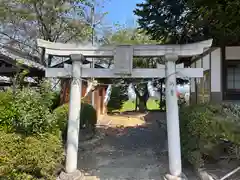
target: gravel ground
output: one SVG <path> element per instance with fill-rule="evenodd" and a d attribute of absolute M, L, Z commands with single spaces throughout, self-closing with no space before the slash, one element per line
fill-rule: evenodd
<path fill-rule="evenodd" d="M 168 172 L 168 159 L 166 151 L 166 134 L 165 127 L 159 127 L 159 126 L 156 120 L 163 117 L 156 114 L 146 115 L 145 118 L 118 117 L 118 118 L 109 116 L 105 117 L 103 127 L 105 124 L 105 130 L 106 135 L 99 145 L 90 151 L 80 152 L 79 157 L 79 169 L 85 173 L 85 180 L 98 180 L 96 179 L 105 180 L 163 180 L 163 176 Z M 197 180 L 197 178 L 191 171 L 185 170 L 184 171 L 190 180 Z"/>

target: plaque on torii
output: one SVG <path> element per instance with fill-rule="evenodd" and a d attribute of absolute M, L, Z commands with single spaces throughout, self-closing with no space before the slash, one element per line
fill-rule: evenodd
<path fill-rule="evenodd" d="M 58 43 L 54 43 L 38 39 L 38 46 L 44 48 L 45 48 L 45 53 L 49 55 L 71 57 L 72 62 L 72 66 L 61 68 L 46 68 L 46 77 L 72 77 L 69 111 L 67 148 L 66 161 L 66 171 L 69 173 L 74 172 L 77 168 L 77 164 L 79 121 L 79 114 L 81 106 L 81 86 L 82 82 L 81 78 L 117 78 L 121 77 L 126 78 L 161 78 L 166 77 L 166 107 L 167 121 L 168 143 L 169 166 L 170 174 L 173 176 L 178 177 L 182 175 L 181 153 L 180 142 L 179 119 L 178 105 L 176 91 L 176 77 L 183 77 L 196 78 L 203 77 L 203 68 L 183 68 L 183 65 L 176 65 L 177 60 L 182 57 L 189 57 L 199 55 L 203 53 L 205 48 L 209 48 L 212 44 L 212 40 L 208 40 L 191 44 L 177 45 L 125 45 L 105 47 L 95 47 L 87 45 L 66 44 Z M 165 64 L 163 65 L 158 64 L 158 68 L 146 69 L 138 69 L 132 68 L 133 57 L 164 57 Z M 83 68 L 82 65 L 83 58 L 98 58 L 101 57 L 107 57 L 114 58 L 114 68 L 112 69 Z"/>

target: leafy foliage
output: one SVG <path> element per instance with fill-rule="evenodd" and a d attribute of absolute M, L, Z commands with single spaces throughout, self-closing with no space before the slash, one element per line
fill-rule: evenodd
<path fill-rule="evenodd" d="M 63 160 L 63 150 L 61 140 L 57 137 L 53 135 L 49 134 L 44 134 L 40 136 L 35 136 L 23 137 L 20 135 L 13 133 L 7 133 L 3 131 L 0 131 L 0 174 L 0 178 L 7 179 L 14 179 L 18 180 L 25 179 L 56 179 L 56 168 Z"/>
<path fill-rule="evenodd" d="M 0 93 L 4 97 L 2 102 L 6 102 L 0 104 L 0 109 L 2 110 L 0 116 L 0 123 L 1 121 L 0 127 L 4 129 L 8 132 L 15 131 L 26 135 L 35 134 L 40 134 L 46 132 L 53 131 L 55 127 L 53 127 L 53 118 L 50 111 L 49 106 L 51 106 L 51 99 L 45 98 L 49 96 L 44 93 L 40 93 L 40 92 L 30 88 L 24 88 L 20 90 L 18 89 L 14 94 L 10 91 Z"/>
<path fill-rule="evenodd" d="M 127 99 L 127 95 L 124 93 L 128 90 L 123 86 L 121 86 L 115 87 L 113 85 L 110 97 L 110 100 L 108 101 L 107 108 L 108 112 L 112 113 L 112 112 L 116 110 L 120 110 L 122 107 L 124 103 Z"/>
<path fill-rule="evenodd" d="M 58 126 L 58 128 L 62 131 L 60 132 L 64 132 L 67 124 L 68 114 L 69 108 L 68 104 L 63 104 L 65 105 L 62 105 L 56 108 L 53 112 L 54 117 L 56 126 Z"/>
<path fill-rule="evenodd" d="M 191 12 L 190 16 L 194 20 L 195 26 L 200 28 L 204 28 L 208 31 L 204 34 L 210 37 L 212 37 L 217 45 L 239 45 L 239 41 L 240 37 L 239 35 L 240 31 L 239 24 L 240 20 L 239 16 L 240 16 L 239 10 L 240 6 L 240 2 L 237 0 L 227 1 L 229 0 L 224 0 L 220 1 L 216 0 L 211 1 L 203 0 L 196 1 L 192 0 L 188 0 L 186 1 Z"/>
<path fill-rule="evenodd" d="M 57 108 L 58 106 L 59 108 L 61 98 L 60 97 L 60 92 L 54 92 L 52 96 L 52 100 L 51 98 L 52 102 L 52 104 L 50 108 L 50 110 L 53 110 Z"/>
<path fill-rule="evenodd" d="M 57 97 L 60 96 L 58 92 L 52 90 L 51 83 L 50 81 L 44 80 L 42 82 L 41 80 L 39 87 L 34 89 L 33 90 L 39 93 L 40 95 L 41 93 L 42 102 L 45 106 L 51 109 L 55 107 L 53 106 L 59 106 L 58 101 L 61 101 L 57 99 L 61 97 Z"/>
<path fill-rule="evenodd" d="M 0 12 L 0 20 L 1 24 L 0 37 L 7 47 L 14 48 L 20 50 L 28 55 L 29 54 L 35 56 L 34 60 L 44 65 L 47 65 L 45 61 L 43 61 L 43 52 L 39 51 L 36 45 L 36 39 L 39 38 L 50 41 L 54 42 L 58 41 L 65 42 L 79 42 L 86 41 L 90 40 L 91 34 L 91 18 L 89 17 L 87 9 L 89 9 L 92 5 L 92 0 L 19 0 L 2 0 L 0 4 L 1 5 Z"/>
<path fill-rule="evenodd" d="M 137 8 L 134 12 L 138 17 L 139 15 L 139 20 L 138 20 L 140 27 L 146 31 L 153 39 L 160 40 L 165 43 L 170 42 L 168 43 L 176 42 L 180 43 L 184 37 L 182 37 L 184 31 L 183 27 L 185 26 L 186 18 L 187 17 L 182 15 L 186 10 L 186 6 L 185 1 L 173 0 L 165 0 L 159 1 L 151 0 L 147 0 L 143 3 L 139 4 L 137 4 Z"/>
<path fill-rule="evenodd" d="M 95 127 L 95 126 L 97 122 L 97 115 L 96 111 L 93 107 L 92 105 L 86 103 L 82 103 L 81 107 L 80 122 L 80 128 L 88 127 L 91 126 Z M 65 105 L 60 106 L 54 110 L 55 120 L 56 118 L 56 123 L 62 131 L 64 131 L 66 126 L 67 120 L 68 119 L 69 105 L 67 104 L 63 104 Z"/>
<path fill-rule="evenodd" d="M 52 120 L 51 115 L 49 109 L 47 105 L 48 101 L 44 101 L 44 100 L 41 95 L 41 94 L 33 90 L 27 88 L 20 91 L 17 91 L 14 98 L 14 102 L 13 106 L 16 111 L 16 118 L 13 123 L 13 127 L 14 126 L 16 131 L 28 134 L 37 133 L 41 133 L 49 131 L 51 127 L 48 126 L 50 125 Z"/>
<path fill-rule="evenodd" d="M 158 42 L 159 41 L 152 40 L 151 41 L 150 36 L 147 35 L 146 32 L 141 31 L 141 30 L 129 28 L 119 28 L 118 31 L 115 32 L 105 37 L 107 42 L 105 44 L 119 45 L 124 44 L 132 45 L 147 44 L 157 44 Z M 133 63 L 133 67 L 147 68 L 156 67 L 156 58 L 134 58 Z"/>
<path fill-rule="evenodd" d="M 239 15 L 239 10 L 240 4 L 238 0 L 234 0 L 230 1 L 226 0 L 221 1 L 215 0 L 211 1 L 203 0 L 194 1 L 196 0 L 188 0 L 184 1 L 180 0 L 163 0 L 159 1 L 151 0 L 145 0 L 145 2 L 138 4 L 136 9 L 134 12 L 139 18 L 138 20 L 140 27 L 148 33 L 153 39 L 157 40 L 161 40 L 165 43 L 186 43 L 198 41 L 203 40 L 209 38 L 214 38 L 214 45 L 235 45 L 239 44 L 239 24 L 240 20 Z"/>
<path fill-rule="evenodd" d="M 95 129 L 97 121 L 97 113 L 93 106 L 90 104 L 84 103 L 83 102 L 81 106 L 80 119 L 80 128 L 89 128 L 93 130 Z"/>
<path fill-rule="evenodd" d="M 86 103 L 82 103 L 81 107 L 80 118 L 80 129 L 87 129 L 94 133 L 97 121 L 97 115 L 96 111 L 93 107 L 92 105 Z M 67 104 L 65 104 L 55 109 L 53 113 L 55 121 L 55 126 L 59 128 L 61 130 L 62 134 L 62 138 L 64 142 L 66 141 L 67 133 L 67 125 L 68 119 L 69 105 Z"/>
<path fill-rule="evenodd" d="M 146 35 L 146 33 L 140 30 L 132 28 L 119 28 L 118 31 L 117 31 L 106 38 L 108 38 L 108 42 L 111 44 L 119 45 L 120 44 L 131 44 L 135 45 L 140 44 L 155 44 L 158 42 L 150 39 L 150 36 Z"/>
<path fill-rule="evenodd" d="M 57 108 L 52 112 L 53 107 L 55 106 L 54 102 L 56 98 L 55 92 L 51 91 L 49 82 L 43 81 L 40 87 L 34 88 L 26 87 L 18 88 L 13 92 L 11 89 L 7 91 L 0 91 L 0 178 L 7 179 L 55 179 L 57 174 L 56 170 L 62 162 L 64 158 L 63 149 L 63 141 L 65 140 L 66 136 L 68 113 L 68 106 L 67 104 Z M 97 115 L 95 109 L 90 105 L 82 102 L 81 113 L 80 111 L 81 119 L 80 127 L 83 129 L 89 129 L 94 133 L 97 120 Z M 59 137 L 62 132 L 63 138 Z"/>
<path fill-rule="evenodd" d="M 12 92 L 9 91 L 5 92 L 1 92 L 0 90 L 0 130 L 5 130 L 3 131 L 11 132 L 13 129 L 13 123 L 16 118 L 16 112 L 13 106 L 13 97 Z"/>
<path fill-rule="evenodd" d="M 199 105 L 189 106 L 181 108 L 180 115 L 181 138 L 182 150 L 182 157 L 189 162 L 197 168 L 203 166 L 204 162 L 212 158 L 216 160 L 220 158 L 221 155 L 226 155 L 226 153 L 229 153 L 232 148 L 240 147 L 240 137 L 239 133 L 240 121 L 239 116 L 237 117 L 235 112 L 230 110 L 229 106 L 223 105 L 218 105 L 203 104 Z M 235 154 L 235 158 L 240 155 Z M 240 109 L 238 107 L 238 113 Z"/>
<path fill-rule="evenodd" d="M 0 166 L 0 178 L 7 179 L 55 179 L 57 167 L 62 163 L 64 157 L 62 144 L 62 140 L 59 135 L 60 130 L 56 123 L 55 118 L 51 113 L 51 109 L 53 102 L 54 93 L 50 89 L 49 83 L 45 81 L 38 88 L 22 87 L 17 86 L 17 88 L 14 92 L 10 89 L 7 91 L 1 91 L 0 94 Z"/>

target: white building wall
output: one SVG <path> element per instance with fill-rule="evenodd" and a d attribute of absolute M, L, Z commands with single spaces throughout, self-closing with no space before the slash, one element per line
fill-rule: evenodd
<path fill-rule="evenodd" d="M 219 48 L 217 49 L 212 52 L 211 53 L 211 92 L 221 92 L 221 78 L 222 80 L 221 76 L 222 74 L 221 71 L 221 49 Z"/>
<path fill-rule="evenodd" d="M 202 67 L 204 71 L 211 69 L 210 68 L 210 54 L 207 55 L 202 58 L 202 63 L 203 67 Z"/>
<path fill-rule="evenodd" d="M 196 91 L 195 88 L 195 78 L 190 78 L 190 92 L 193 93 Z M 191 68 L 195 68 L 195 63 L 193 63 L 192 65 L 191 63 Z"/>
<path fill-rule="evenodd" d="M 231 89 L 231 85 L 232 81 L 230 81 L 232 75 L 231 74 L 231 68 L 227 71 L 226 78 L 222 76 L 222 66 L 223 66 L 222 62 L 223 62 L 222 52 L 221 48 L 215 48 L 215 50 L 208 54 L 203 57 L 191 65 L 191 67 L 203 68 L 205 70 L 203 71 L 210 69 L 211 75 L 211 98 L 210 98 L 212 102 L 221 102 L 223 99 L 222 80 L 225 79 L 227 80 L 226 85 L 226 89 L 229 88 Z M 225 48 L 225 59 L 224 61 L 230 61 L 228 60 L 235 61 L 233 60 L 239 61 L 240 59 L 240 46 L 230 46 Z M 234 88 L 236 89 L 240 89 L 240 65 L 239 63 L 239 68 L 235 69 L 234 74 Z M 194 82 L 194 79 L 191 79 L 191 93 L 197 94 L 196 93 L 196 89 L 195 82 L 199 82 L 197 78 Z M 227 97 L 225 98 L 229 98 L 231 97 Z"/>
<path fill-rule="evenodd" d="M 221 82 L 221 50 L 219 47 L 208 54 L 204 56 L 191 65 L 192 68 L 196 67 L 197 68 L 203 68 L 204 71 L 209 70 L 210 70 L 210 86 L 211 90 L 210 95 L 210 100 L 215 101 L 222 100 L 222 96 L 221 87 L 222 87 Z M 197 93 L 196 88 L 196 84 L 199 83 L 200 83 L 200 78 L 195 78 L 197 79 L 192 78 L 191 81 L 191 90 L 192 96 L 197 96 L 196 93 Z"/>
<path fill-rule="evenodd" d="M 200 59 L 196 61 L 196 68 L 202 68 L 202 64 L 201 59 Z"/>

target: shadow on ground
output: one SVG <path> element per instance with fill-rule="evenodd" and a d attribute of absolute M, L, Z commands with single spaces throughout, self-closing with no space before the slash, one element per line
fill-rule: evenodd
<path fill-rule="evenodd" d="M 131 126 L 125 127 L 121 125 L 113 127 L 109 126 L 107 127 L 101 126 L 100 130 L 105 131 L 106 135 L 99 145 L 90 151 L 85 152 L 79 151 L 78 168 L 87 174 L 86 179 L 90 179 L 111 180 L 129 180 L 127 179 L 136 180 L 161 180 L 168 171 L 168 160 L 166 148 L 166 130 L 164 126 L 159 126 L 158 120 L 164 121 L 165 114 L 157 112 L 151 112 L 141 118 L 144 123 L 140 125 L 134 124 Z M 107 116 L 106 118 L 111 118 L 111 116 Z M 127 119 L 131 121 L 131 118 Z"/>

